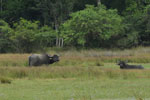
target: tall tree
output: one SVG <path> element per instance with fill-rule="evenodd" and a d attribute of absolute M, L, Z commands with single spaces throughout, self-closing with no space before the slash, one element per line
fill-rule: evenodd
<path fill-rule="evenodd" d="M 13 51 L 12 48 L 13 50 L 12 40 L 11 42 L 10 38 L 13 34 L 13 30 L 9 27 L 8 23 L 4 22 L 6 21 L 0 20 L 0 53 L 4 53 Z"/>
<path fill-rule="evenodd" d="M 37 2 L 37 6 L 36 8 L 40 9 L 41 14 L 43 19 L 43 23 L 47 25 L 51 25 L 52 26 L 57 30 L 59 25 L 64 22 L 64 21 L 68 19 L 69 14 L 72 12 L 74 0 L 43 0 L 45 1 L 41 0 L 38 0 Z"/>
<path fill-rule="evenodd" d="M 97 0 L 97 5 L 100 5 L 101 4 L 101 0 Z"/>
<path fill-rule="evenodd" d="M 71 15 L 72 18 L 65 23 L 64 23 L 61 31 L 62 33 L 61 35 L 63 36 L 66 44 L 69 45 L 79 46 L 94 47 L 101 47 L 102 41 L 104 41 L 110 39 L 111 37 L 116 35 L 120 33 L 123 28 L 122 22 L 122 18 L 118 15 L 116 10 L 106 10 L 106 8 L 102 5 L 101 5 L 97 7 L 91 6 L 87 6 L 87 8 L 83 10 L 73 13 Z"/>
<path fill-rule="evenodd" d="M 96 6 L 98 2 L 98 0 L 76 0 L 73 2 L 75 2 L 73 6 L 73 10 L 74 12 L 85 9 L 85 8 L 87 4 Z"/>
<path fill-rule="evenodd" d="M 2 14 L 2 5 L 3 1 L 1 0 L 0 3 L 0 11 Z"/>
<path fill-rule="evenodd" d="M 3 3 L 3 8 L 2 6 L 3 10 L 1 15 L 2 17 L 2 18 L 10 24 L 12 25 L 12 23 L 13 23 L 20 20 L 21 17 L 29 20 L 38 20 L 38 16 L 40 15 L 35 9 L 31 9 L 35 6 L 35 0 L 4 0 Z"/>

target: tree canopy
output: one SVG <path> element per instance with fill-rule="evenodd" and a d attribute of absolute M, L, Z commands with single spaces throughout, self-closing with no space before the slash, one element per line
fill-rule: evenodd
<path fill-rule="evenodd" d="M 64 47 L 73 46 L 71 47 L 92 48 L 130 48 L 138 46 L 150 46 L 150 0 L 1 0 L 0 3 L 0 52 L 4 53 L 9 52 L 33 52 L 37 50 L 44 50 L 45 48 L 52 47 L 56 46 L 57 42 L 63 41 Z"/>
<path fill-rule="evenodd" d="M 101 5 L 97 7 L 92 6 L 88 5 L 87 4 L 87 8 L 85 8 L 85 9 L 71 14 L 71 19 L 67 21 L 63 24 L 63 30 L 61 35 L 65 38 L 66 41 L 65 42 L 72 45 L 72 44 L 85 46 L 92 47 L 100 47 L 101 45 L 101 41 L 110 39 L 113 36 L 118 35 L 122 30 L 123 32 L 122 17 L 117 14 L 117 10 L 108 9 L 108 10 L 104 7 L 106 6 Z"/>

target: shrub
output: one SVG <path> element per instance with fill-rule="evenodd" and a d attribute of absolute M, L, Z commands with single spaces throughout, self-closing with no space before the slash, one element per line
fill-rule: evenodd
<path fill-rule="evenodd" d="M 6 21 L 0 20 L 0 53 L 12 52 L 13 50 L 13 45 L 11 40 L 10 39 L 11 35 L 12 37 L 13 30 L 9 27 L 8 23 L 4 22 Z"/>
<path fill-rule="evenodd" d="M 15 49 L 16 49 L 16 52 L 22 52 L 20 53 L 26 52 L 31 53 L 29 52 L 37 51 L 44 48 L 45 47 L 51 46 L 56 37 L 56 33 L 51 27 L 45 26 L 41 27 L 39 26 L 39 22 L 37 21 L 34 22 L 25 20 L 26 19 L 21 18 L 19 22 L 18 23 L 14 23 L 14 25 L 13 25 L 15 29 L 14 28 L 15 32 L 15 34 L 10 38 L 13 40 Z"/>
<path fill-rule="evenodd" d="M 86 9 L 73 13 L 71 15 L 72 18 L 66 22 L 65 22 L 61 28 L 61 36 L 65 38 L 64 39 L 66 45 L 77 46 L 95 47 L 101 47 L 101 46 L 104 42 L 104 41 L 109 39 L 113 36 L 115 36 L 120 33 L 123 29 L 122 18 L 117 14 L 117 10 L 113 10 L 111 9 L 107 10 L 105 6 L 101 5 L 97 7 L 91 6 L 92 5 L 87 5 Z"/>
<path fill-rule="evenodd" d="M 0 77 L 0 82 L 3 84 L 7 84 L 5 83 L 10 84 L 11 84 L 12 80 L 8 78 L 4 77 Z"/>

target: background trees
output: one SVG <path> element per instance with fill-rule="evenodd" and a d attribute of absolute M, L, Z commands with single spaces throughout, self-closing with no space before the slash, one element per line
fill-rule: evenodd
<path fill-rule="evenodd" d="M 51 27 L 46 26 L 40 27 L 38 21 L 33 22 L 29 21 L 26 20 L 21 18 L 19 22 L 13 24 L 13 28 L 10 28 L 7 23 L 2 20 L 0 20 L 0 52 L 4 52 L 2 53 L 9 52 L 17 52 L 21 53 L 26 52 L 31 52 L 39 50 L 43 50 L 47 47 L 49 46 L 53 46 L 55 41 L 56 33 Z"/>
<path fill-rule="evenodd" d="M 32 52 L 36 50 L 44 50 L 44 48 L 55 46 L 55 41 L 59 38 L 63 38 L 65 46 L 83 47 L 90 48 L 129 48 L 141 45 L 148 46 L 150 45 L 150 39 L 149 41 L 150 31 L 150 1 L 148 0 L 87 0 L 12 0 L 1 0 L 0 3 L 0 52 Z M 98 2 L 102 2 L 99 4 L 98 6 Z"/>
<path fill-rule="evenodd" d="M 5 21 L 1 20 L 0 21 L 0 52 L 5 52 L 3 53 L 7 52 L 11 52 L 13 47 L 10 37 L 12 36 L 13 32 L 13 31 Z"/>
<path fill-rule="evenodd" d="M 116 10 L 110 10 L 112 9 L 107 10 L 103 5 L 101 5 L 97 7 L 87 5 L 87 8 L 83 10 L 73 13 L 71 15 L 72 18 L 65 23 L 63 25 L 63 30 L 61 35 L 64 37 L 65 41 L 65 43 L 70 44 L 75 46 L 82 45 L 80 46 L 93 47 L 100 47 L 102 46 L 104 41 L 110 39 L 110 38 L 119 34 L 123 31 L 122 18 L 118 15 Z"/>

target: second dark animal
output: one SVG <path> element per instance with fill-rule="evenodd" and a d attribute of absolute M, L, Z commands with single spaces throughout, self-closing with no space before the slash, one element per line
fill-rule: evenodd
<path fill-rule="evenodd" d="M 123 61 L 119 61 L 117 65 L 121 66 L 120 67 L 120 69 L 144 69 L 144 67 L 140 65 L 129 65 L 125 62 Z"/>

